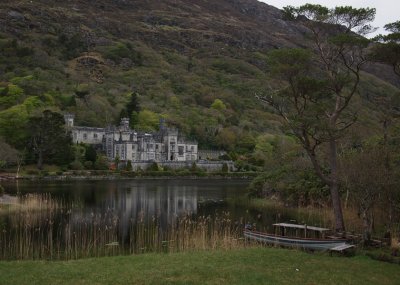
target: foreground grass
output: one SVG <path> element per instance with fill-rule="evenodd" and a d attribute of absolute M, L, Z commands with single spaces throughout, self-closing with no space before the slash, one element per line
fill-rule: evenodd
<path fill-rule="evenodd" d="M 15 262 L 0 262 L 0 284 L 166 284 L 364 284 L 400 284 L 400 265 L 391 264 L 375 261 L 363 256 L 349 258 L 339 257 L 330 257 L 324 254 L 308 254 L 300 251 L 270 248 L 252 248 L 227 251 L 185 253 L 169 254 L 149 254 L 129 256 L 110 257 L 60 262 L 32 261 Z"/>

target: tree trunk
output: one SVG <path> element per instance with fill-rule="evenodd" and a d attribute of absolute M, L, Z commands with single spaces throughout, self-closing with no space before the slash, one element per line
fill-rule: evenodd
<path fill-rule="evenodd" d="M 40 170 L 42 170 L 43 166 L 43 157 L 41 149 L 38 153 L 38 155 L 37 168 Z"/>
<path fill-rule="evenodd" d="M 346 231 L 345 230 L 343 215 L 341 201 L 339 193 L 338 177 L 337 170 L 337 151 L 336 140 L 333 138 L 330 142 L 330 166 L 331 170 L 330 177 L 330 181 L 329 185 L 333 208 L 334 212 L 335 222 L 335 230 L 338 232 Z"/>
<path fill-rule="evenodd" d="M 363 242 L 366 247 L 369 243 L 371 239 L 371 221 L 369 215 L 368 210 L 364 209 L 365 210 L 362 210 L 363 229 Z"/>

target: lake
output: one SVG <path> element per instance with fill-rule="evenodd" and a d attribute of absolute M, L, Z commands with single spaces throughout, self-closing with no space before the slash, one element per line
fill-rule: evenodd
<path fill-rule="evenodd" d="M 234 203 L 247 200 L 246 189 L 250 181 L 234 179 L 136 179 L 134 180 L 111 180 L 23 181 L 2 183 L 6 194 L 19 205 L 3 211 L 0 217 L 0 247 L 3 259 L 48 258 L 66 259 L 114 254 L 156 251 L 177 251 L 189 249 L 223 247 L 237 245 L 242 238 L 242 231 L 246 223 L 256 223 L 259 230 L 270 229 L 271 224 L 296 218 L 296 214 L 284 209 L 274 207 L 261 211 L 246 207 L 246 203 Z"/>

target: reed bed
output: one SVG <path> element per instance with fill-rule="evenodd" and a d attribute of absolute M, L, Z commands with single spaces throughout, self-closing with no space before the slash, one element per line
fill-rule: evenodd
<path fill-rule="evenodd" d="M 166 221 L 161 217 L 146 217 L 141 213 L 137 219 L 123 217 L 112 209 L 108 209 L 101 213 L 88 213 L 78 205 L 67 204 L 61 201 L 52 200 L 49 195 L 38 195 L 20 198 L 20 205 L 9 210 L 9 214 L 0 216 L 0 259 L 11 260 L 30 260 L 34 259 L 63 260 L 126 254 L 135 254 L 147 252 L 174 252 L 204 250 L 215 250 L 237 248 L 245 246 L 242 231 L 244 227 L 242 222 L 232 222 L 229 212 L 223 212 L 212 217 L 208 216 L 194 217 L 188 213 L 182 216 L 176 216 L 170 221 Z"/>

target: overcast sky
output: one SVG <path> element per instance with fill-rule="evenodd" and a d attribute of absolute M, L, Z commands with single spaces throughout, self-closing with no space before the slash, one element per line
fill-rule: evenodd
<path fill-rule="evenodd" d="M 327 7 L 332 8 L 336 6 L 352 6 L 356 8 L 367 7 L 376 8 L 376 16 L 375 21 L 373 25 L 380 28 L 375 34 L 384 33 L 383 26 L 388 23 L 394 22 L 400 19 L 400 0 L 337 0 L 321 0 L 317 1 L 313 0 L 258 0 L 260 1 L 276 7 L 281 9 L 283 7 L 289 5 L 296 6 L 300 6 L 306 3 L 319 4 Z"/>

